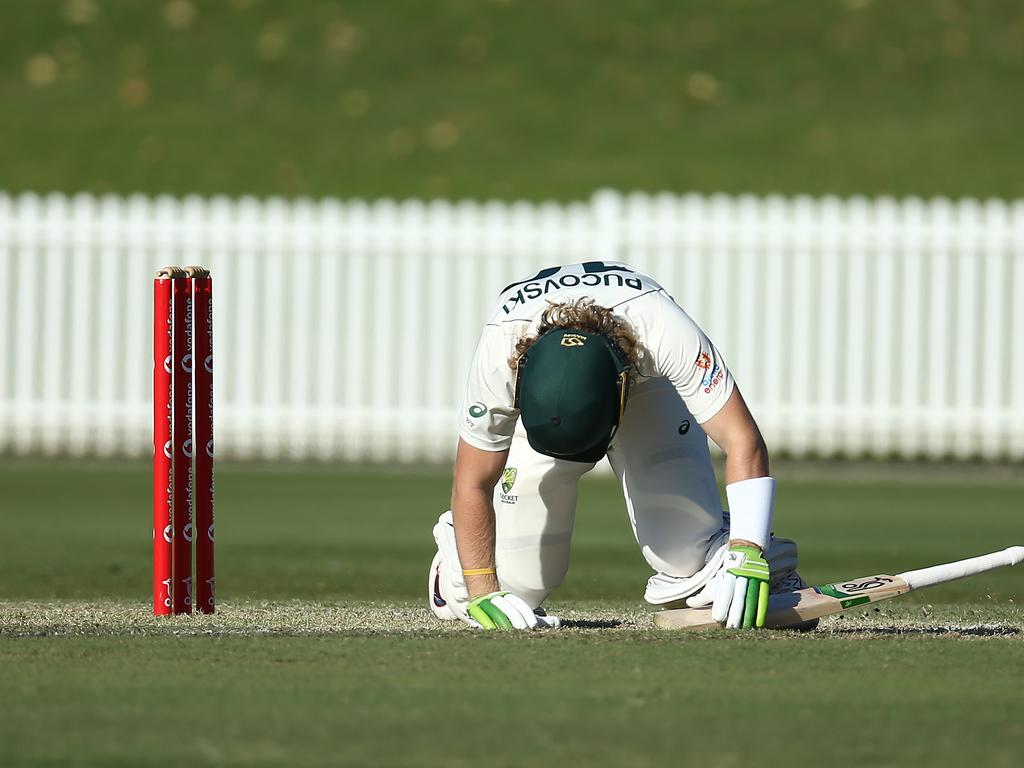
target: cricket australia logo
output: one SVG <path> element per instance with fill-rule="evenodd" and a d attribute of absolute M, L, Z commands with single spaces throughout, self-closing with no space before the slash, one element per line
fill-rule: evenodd
<path fill-rule="evenodd" d="M 514 485 L 517 474 L 517 468 L 506 468 L 503 473 L 501 484 L 503 492 L 508 493 Z"/>
<path fill-rule="evenodd" d="M 501 502 L 507 504 L 515 504 L 518 499 L 518 495 L 509 495 L 515 483 L 517 476 L 517 468 L 505 468 L 503 472 L 500 484 L 501 492 L 499 495 Z"/>

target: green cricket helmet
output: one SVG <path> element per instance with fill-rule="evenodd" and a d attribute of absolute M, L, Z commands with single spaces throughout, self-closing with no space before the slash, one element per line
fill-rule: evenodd
<path fill-rule="evenodd" d="M 570 461 L 596 462 L 604 456 L 622 417 L 628 393 L 632 365 L 606 335 L 576 328 L 557 328 L 542 335 L 518 361 L 515 400 L 530 446 L 541 454 Z"/>

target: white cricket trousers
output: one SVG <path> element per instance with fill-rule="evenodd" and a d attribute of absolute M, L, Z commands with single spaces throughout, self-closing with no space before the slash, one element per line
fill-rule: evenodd
<path fill-rule="evenodd" d="M 608 451 L 609 462 L 620 484 L 636 541 L 657 577 L 674 581 L 689 577 L 704 568 L 712 542 L 719 544 L 726 526 L 706 436 L 667 379 L 644 379 L 633 386 L 623 420 Z M 517 594 L 535 608 L 562 583 L 568 570 L 571 538 L 575 522 L 578 481 L 596 465 L 551 458 L 533 451 L 520 424 L 515 433 L 505 471 L 494 492 L 496 524 L 496 566 L 500 587 Z M 434 531 L 439 550 L 430 577 L 443 600 L 434 599 L 435 613 L 439 603 L 448 602 L 454 611 L 463 610 L 467 597 L 455 546 L 450 512 L 443 514 Z"/>

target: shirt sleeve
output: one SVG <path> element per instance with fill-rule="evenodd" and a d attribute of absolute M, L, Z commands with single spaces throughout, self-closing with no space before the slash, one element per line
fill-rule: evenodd
<path fill-rule="evenodd" d="M 724 358 L 697 324 L 666 294 L 659 292 L 656 311 L 652 314 L 646 336 L 646 343 L 656 373 L 670 380 L 698 423 L 703 423 L 717 414 L 731 396 L 735 384 Z"/>
<path fill-rule="evenodd" d="M 508 365 L 510 347 L 504 327 L 488 325 L 483 331 L 470 367 L 465 396 L 458 416 L 458 433 L 465 442 L 479 449 L 496 452 L 508 449 L 511 445 L 519 411 L 513 407 L 515 390 L 515 373 Z"/>

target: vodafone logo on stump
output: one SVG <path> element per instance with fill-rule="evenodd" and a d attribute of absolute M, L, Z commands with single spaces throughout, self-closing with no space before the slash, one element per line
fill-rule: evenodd
<path fill-rule="evenodd" d="M 191 613 L 195 606 L 210 614 L 215 610 L 213 559 L 213 434 L 212 374 L 214 365 L 212 341 L 212 283 L 208 270 L 201 267 L 171 267 L 161 268 L 154 283 L 154 442 L 153 609 L 155 614 Z M 193 492 L 200 482 L 204 491 L 198 496 Z"/>

